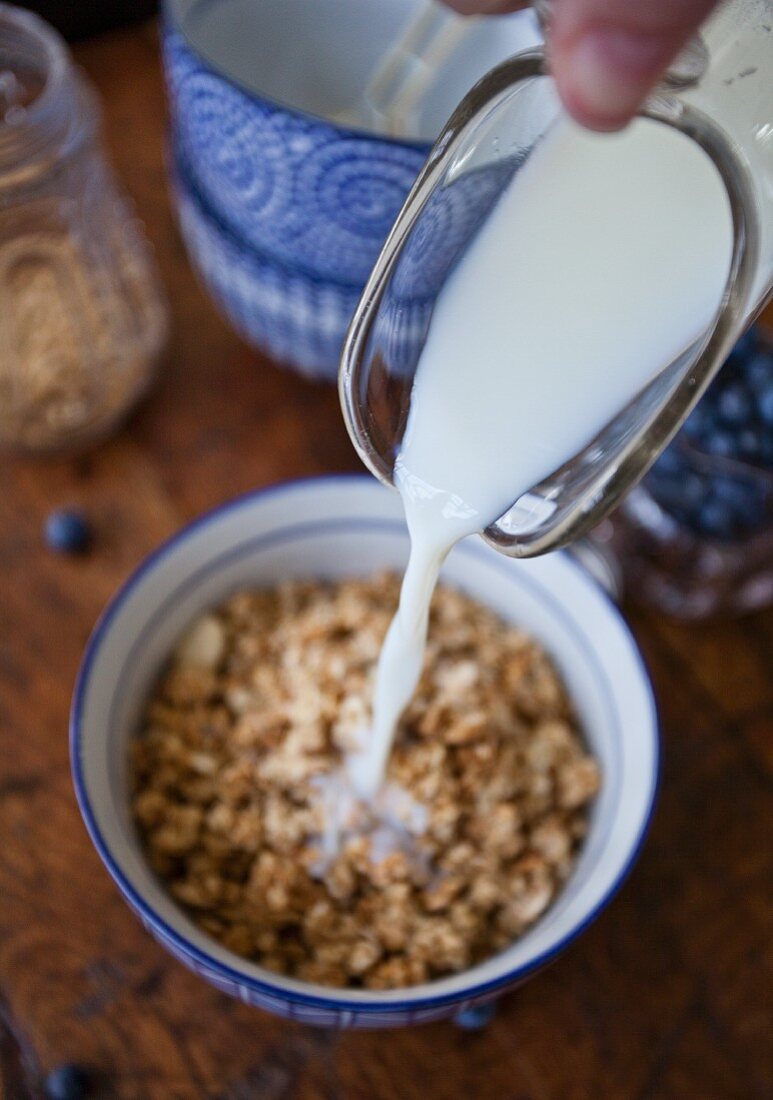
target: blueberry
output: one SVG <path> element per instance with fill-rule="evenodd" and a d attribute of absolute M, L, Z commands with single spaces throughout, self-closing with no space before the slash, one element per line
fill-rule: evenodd
<path fill-rule="evenodd" d="M 682 473 L 684 467 L 684 459 L 677 447 L 669 446 L 661 454 L 652 466 L 651 476 L 668 476 Z"/>
<path fill-rule="evenodd" d="M 719 429 L 712 432 L 701 444 L 704 450 L 710 454 L 719 457 L 731 457 L 735 455 L 736 451 L 736 445 L 734 437 L 731 433 L 725 430 Z"/>
<path fill-rule="evenodd" d="M 80 1066 L 72 1064 L 67 1064 L 56 1068 L 50 1072 L 45 1081 L 45 1095 L 48 1100 L 81 1100 L 88 1095 L 90 1087 L 90 1081 L 88 1073 Z"/>
<path fill-rule="evenodd" d="M 694 441 L 702 439 L 707 432 L 711 429 L 713 422 L 713 418 L 705 397 L 695 408 L 686 420 L 683 430 L 688 438 Z"/>
<path fill-rule="evenodd" d="M 765 433 L 760 428 L 752 427 L 746 427 L 739 433 L 737 441 L 739 454 L 744 458 L 750 461 L 756 462 L 761 460 L 764 451 Z"/>
<path fill-rule="evenodd" d="M 702 505 L 706 492 L 703 479 L 697 473 L 688 472 L 667 478 L 659 478 L 650 474 L 646 483 L 650 492 L 657 503 L 675 519 L 680 522 L 690 524 Z"/>
<path fill-rule="evenodd" d="M 773 432 L 763 432 L 762 445 L 760 455 L 760 462 L 763 467 L 767 469 L 773 470 Z"/>
<path fill-rule="evenodd" d="M 744 377 L 750 387 L 758 396 L 763 394 L 773 386 L 773 354 L 768 351 L 761 351 L 750 358 L 744 366 Z"/>
<path fill-rule="evenodd" d="M 714 499 L 732 513 L 739 525 L 747 529 L 757 527 L 764 519 L 764 500 L 753 481 L 721 476 L 714 478 L 712 488 Z"/>
<path fill-rule="evenodd" d="M 759 417 L 767 427 L 773 429 L 773 379 L 769 387 L 758 395 L 757 402 L 757 406 Z"/>
<path fill-rule="evenodd" d="M 734 358 L 744 359 L 753 354 L 757 347 L 758 343 L 758 335 L 755 329 L 751 328 L 738 340 L 731 354 Z"/>
<path fill-rule="evenodd" d="M 495 1013 L 496 1003 L 492 1001 L 484 1004 L 475 1005 L 462 1009 L 455 1014 L 454 1019 L 456 1026 L 464 1030 L 481 1030 L 489 1024 Z"/>
<path fill-rule="evenodd" d="M 718 538 L 727 538 L 736 533 L 737 527 L 736 521 L 732 511 L 720 501 L 715 499 L 708 499 L 701 508 L 698 517 L 698 529 L 705 535 Z"/>
<path fill-rule="evenodd" d="M 88 547 L 91 541 L 91 531 L 85 516 L 79 511 L 67 509 L 61 509 L 50 513 L 46 520 L 45 527 L 45 540 L 49 548 L 57 552 L 75 554 L 84 552 Z"/>
<path fill-rule="evenodd" d="M 753 400 L 746 388 L 740 381 L 733 381 L 723 387 L 717 398 L 717 409 L 719 416 L 728 427 L 737 427 L 745 425 L 753 415 L 754 409 Z"/>

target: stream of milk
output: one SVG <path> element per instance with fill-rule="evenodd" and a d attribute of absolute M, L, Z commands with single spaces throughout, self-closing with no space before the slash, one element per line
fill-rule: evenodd
<path fill-rule="evenodd" d="M 441 292 L 415 377 L 408 420 L 395 469 L 395 482 L 402 496 L 412 542 L 398 610 L 386 637 L 377 670 L 372 726 L 362 748 L 347 761 L 351 782 L 360 799 L 372 800 L 382 786 L 397 723 L 416 688 L 422 669 L 430 601 L 441 565 L 454 543 L 496 521 L 517 499 L 582 449 L 635 394 L 705 331 L 717 309 L 727 277 L 732 249 L 732 226 L 728 198 L 715 168 L 694 142 L 660 124 L 639 119 L 619 135 L 590 134 L 563 117 L 555 123 L 514 178 Z"/>

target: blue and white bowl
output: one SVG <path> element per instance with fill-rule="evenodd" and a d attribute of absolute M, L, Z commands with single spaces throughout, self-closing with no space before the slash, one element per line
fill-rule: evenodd
<path fill-rule="evenodd" d="M 240 261 L 226 297 L 219 274 L 215 292 L 230 317 L 238 316 L 244 294 L 232 287 L 241 284 L 250 302 L 248 317 L 234 322 L 246 339 L 307 372 L 334 377 L 338 359 L 315 346 L 334 342 L 338 353 L 350 315 L 373 264 L 440 127 L 464 92 L 492 65 L 536 40 L 535 20 L 524 14 L 481 21 L 446 68 L 447 75 L 427 97 L 422 140 L 408 141 L 344 127 L 321 116 L 321 99 L 340 88 L 343 106 L 360 92 L 389 41 L 396 37 L 418 7 L 417 0 L 167 0 L 163 36 L 163 57 L 169 100 L 172 145 L 184 166 L 188 186 L 218 227 L 211 260 L 203 253 L 203 232 L 190 233 L 191 207 L 179 210 L 184 234 L 194 262 L 208 279 L 223 263 L 229 241 L 255 262 Z M 303 337 L 278 345 L 265 337 L 279 324 L 277 294 L 291 299 L 285 311 Z"/>
<path fill-rule="evenodd" d="M 264 256 L 219 217 L 196 186 L 182 152 L 173 146 L 169 151 L 169 170 L 179 225 L 192 266 L 217 307 L 243 339 L 305 375 L 335 381 L 343 339 L 361 292 L 291 269 Z M 496 174 L 492 171 L 469 173 L 431 200 L 405 250 L 405 255 L 388 290 L 374 336 L 391 372 L 412 372 L 425 339 L 435 299 L 459 252 L 485 214 L 497 190 Z"/>
<path fill-rule="evenodd" d="M 174 139 L 190 167 L 203 196 L 249 244 L 271 258 L 305 274 L 351 286 L 362 286 L 404 201 L 429 152 L 429 143 L 405 143 L 352 132 L 325 121 L 292 111 L 246 91 L 215 70 L 192 49 L 181 33 L 167 26 L 162 43 Z"/>
<path fill-rule="evenodd" d="M 595 804 L 588 836 L 574 871 L 555 903 L 527 933 L 504 952 L 455 976 L 390 992 L 331 989 L 274 974 L 229 952 L 199 929 L 167 894 L 146 863 L 129 812 L 126 747 L 156 675 L 191 619 L 243 586 L 272 584 L 285 578 L 367 575 L 385 567 L 403 569 L 409 543 L 398 496 L 365 477 L 334 477 L 291 483 L 241 498 L 202 517 L 166 543 L 141 566 L 107 608 L 90 641 L 79 674 L 71 714 L 71 757 L 78 801 L 92 840 L 124 897 L 150 933 L 180 961 L 216 987 L 260 1008 L 311 1024 L 360 1027 L 400 1026 L 446 1017 L 495 998 L 548 963 L 596 917 L 617 890 L 639 851 L 653 806 L 658 768 L 658 734 L 653 696 L 641 658 L 619 612 L 591 579 L 562 553 L 521 563 L 505 559 L 475 537 L 458 546 L 444 568 L 443 577 L 540 638 L 560 668 L 592 749 L 602 766 L 604 786 Z"/>
<path fill-rule="evenodd" d="M 359 297 L 359 290 L 320 280 L 290 269 L 264 256 L 242 239 L 208 208 L 201 194 L 197 192 L 179 152 L 170 151 L 170 171 L 179 225 L 192 266 L 217 307 L 244 340 L 305 375 L 332 381 L 336 379 L 343 339 Z"/>

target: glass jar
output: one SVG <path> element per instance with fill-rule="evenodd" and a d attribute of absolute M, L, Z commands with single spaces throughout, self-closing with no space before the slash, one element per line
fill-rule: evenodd
<path fill-rule="evenodd" d="M 701 619 L 710 615 L 754 610 L 773 602 L 773 341 L 759 328 L 745 335 L 683 428 L 637 488 L 623 502 L 619 509 L 592 533 L 595 544 L 615 557 L 625 580 L 622 587 L 636 599 L 682 619 Z"/>
<path fill-rule="evenodd" d="M 0 2 L 0 444 L 39 452 L 77 446 L 105 435 L 149 387 L 167 331 L 167 317 L 149 247 L 125 197 L 120 194 L 99 146 L 99 112 L 94 92 L 74 66 L 62 40 L 48 25 L 32 14 Z"/>

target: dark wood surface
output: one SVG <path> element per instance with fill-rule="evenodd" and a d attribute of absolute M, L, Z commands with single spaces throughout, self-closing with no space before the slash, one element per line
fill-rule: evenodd
<path fill-rule="evenodd" d="M 772 615 L 687 628 L 632 609 L 629 617 L 652 670 L 662 715 L 665 759 L 659 808 L 641 859 L 622 891 L 593 927 L 550 969 L 504 1000 L 495 1023 L 483 1034 L 462 1033 L 446 1023 L 393 1033 L 324 1033 L 291 1025 L 233 1002 L 185 971 L 146 935 L 120 899 L 87 839 L 70 785 L 66 732 L 69 697 L 82 648 L 104 602 L 142 557 L 186 520 L 241 491 L 287 477 L 358 468 L 341 422 L 334 389 L 303 382 L 248 351 L 220 320 L 193 279 L 168 208 L 162 148 L 164 107 L 154 26 L 142 26 L 81 45 L 76 54 L 102 93 L 112 157 L 148 226 L 171 300 L 175 333 L 157 390 L 117 438 L 81 458 L 41 461 L 3 459 L 0 526 L 0 1093 L 15 1100 L 39 1096 L 42 1076 L 57 1063 L 79 1061 L 99 1074 L 97 1095 L 125 1100 L 186 1100 L 200 1097 L 278 1100 L 433 1100 L 474 1097 L 521 1100 L 672 1100 L 764 1097 L 771 1083 L 770 1006 L 764 958 L 771 931 L 770 782 L 773 764 Z M 84 507 L 96 527 L 94 551 L 80 561 L 54 556 L 43 547 L 40 530 L 49 509 L 70 503 Z"/>

